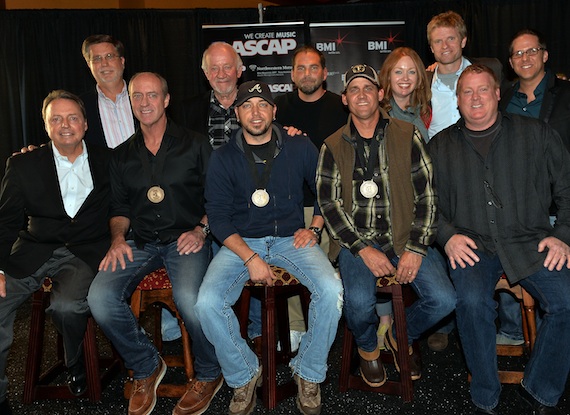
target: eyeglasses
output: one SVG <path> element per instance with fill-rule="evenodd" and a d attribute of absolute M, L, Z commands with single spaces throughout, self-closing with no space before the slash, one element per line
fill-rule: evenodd
<path fill-rule="evenodd" d="M 521 59 L 525 53 L 528 57 L 537 55 L 539 51 L 544 50 L 545 50 L 545 48 L 539 47 L 537 48 L 530 48 L 525 50 L 521 50 L 514 52 L 511 56 L 512 59 Z"/>
<path fill-rule="evenodd" d="M 110 62 L 111 61 L 118 57 L 118 55 L 116 54 L 108 53 L 108 54 L 101 56 L 100 55 L 96 56 L 91 59 L 90 60 L 91 63 L 96 64 L 100 64 L 104 58 L 106 62 Z"/>

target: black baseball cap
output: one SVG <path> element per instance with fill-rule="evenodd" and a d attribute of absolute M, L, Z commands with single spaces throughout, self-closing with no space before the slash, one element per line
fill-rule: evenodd
<path fill-rule="evenodd" d="M 352 66 L 344 75 L 344 93 L 352 80 L 361 77 L 365 78 L 369 80 L 377 86 L 380 87 L 378 76 L 376 70 L 372 67 L 368 65 L 364 64 L 357 64 Z"/>
<path fill-rule="evenodd" d="M 238 91 L 235 103 L 236 108 L 244 103 L 244 102 L 253 97 L 258 97 L 263 99 L 273 106 L 275 105 L 273 99 L 269 86 L 265 83 L 257 80 L 247 81 L 240 85 Z"/>

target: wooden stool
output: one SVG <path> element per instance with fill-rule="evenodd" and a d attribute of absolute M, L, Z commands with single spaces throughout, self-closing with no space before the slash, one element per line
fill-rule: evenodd
<path fill-rule="evenodd" d="M 250 300 L 251 296 L 260 299 L 262 307 L 262 363 L 263 367 L 261 393 L 263 404 L 268 409 L 274 409 L 279 401 L 298 394 L 295 382 L 291 380 L 281 385 L 277 385 L 277 363 L 287 364 L 296 353 L 291 351 L 287 299 L 296 295 L 300 296 L 305 323 L 308 321 L 308 312 L 310 300 L 310 293 L 297 279 L 282 268 L 272 266 L 273 273 L 278 277 L 273 287 L 254 283 L 250 280 L 246 284 L 236 307 L 237 315 L 240 325 L 242 337 L 247 339 L 247 332 Z M 280 351 L 277 351 L 276 326 L 280 343 Z"/>
<path fill-rule="evenodd" d="M 345 323 L 341 368 L 339 386 L 340 392 L 345 392 L 349 389 L 377 392 L 393 395 L 400 395 L 405 402 L 413 400 L 413 388 L 409 361 L 408 348 L 408 341 L 404 299 L 401 285 L 396 281 L 395 276 L 387 277 L 377 278 L 377 293 L 391 293 L 394 316 L 394 323 L 396 330 L 396 337 L 400 370 L 399 381 L 387 380 L 385 384 L 379 387 L 373 387 L 365 383 L 361 376 L 352 373 L 351 369 L 353 361 L 355 341 L 352 334 Z M 391 354 L 382 353 L 382 360 L 393 361 Z M 418 347 L 415 343 L 413 347 Z"/>
<path fill-rule="evenodd" d="M 52 281 L 49 277 L 44 280 L 42 287 L 33 294 L 28 349 L 28 357 L 26 361 L 23 403 L 28 404 L 40 399 L 72 399 L 76 398 L 69 390 L 67 385 L 50 385 L 56 378 L 66 371 L 64 359 L 63 341 L 61 335 L 57 333 L 57 344 L 56 348 L 57 358 L 54 364 L 42 372 L 42 361 L 44 346 L 45 325 L 46 315 L 45 311 L 49 305 Z M 122 367 L 122 362 L 116 351 L 112 348 L 112 357 L 101 358 L 97 347 L 96 330 L 96 324 L 93 318 L 89 316 L 86 332 L 83 343 L 84 356 L 87 378 L 87 390 L 85 395 L 90 401 L 97 402 L 101 400 L 102 390 Z"/>
<path fill-rule="evenodd" d="M 172 286 L 167 274 L 165 268 L 161 268 L 145 276 L 133 293 L 131 299 L 131 308 L 135 317 L 139 319 L 141 314 L 148 309 L 152 305 L 157 305 L 154 310 L 156 314 L 154 323 L 155 327 L 153 339 L 157 349 L 161 354 L 163 348 L 161 330 L 161 307 L 165 306 L 173 312 L 178 320 L 182 336 L 182 355 L 162 355 L 163 359 L 168 367 L 184 367 L 186 375 L 188 381 L 192 379 L 194 375 L 193 362 L 191 354 L 190 339 L 188 333 L 185 328 L 184 322 L 175 305 L 172 293 Z M 161 383 L 158 387 L 156 396 L 180 398 L 186 392 L 186 384 L 169 384 Z M 129 381 L 125 383 L 124 395 L 126 399 L 130 398 L 130 394 L 133 381 Z M 129 371 L 129 375 L 132 380 L 132 371 Z"/>
<path fill-rule="evenodd" d="M 536 338 L 535 302 L 532 296 L 519 284 L 511 286 L 504 274 L 499 280 L 494 291 L 505 291 L 511 293 L 521 304 L 522 321 L 524 342 L 522 345 L 497 345 L 497 356 L 518 356 L 529 355 L 533 348 Z M 519 384 L 523 377 L 524 373 L 523 371 L 498 370 L 500 383 L 511 384 Z"/>

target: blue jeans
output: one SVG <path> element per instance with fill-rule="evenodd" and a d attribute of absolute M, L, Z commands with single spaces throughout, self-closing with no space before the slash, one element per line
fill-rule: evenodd
<path fill-rule="evenodd" d="M 158 365 L 158 354 L 156 348 L 149 339 L 141 330 L 128 303 L 129 298 L 144 276 L 164 265 L 173 287 L 174 301 L 192 340 L 192 348 L 197 379 L 210 382 L 219 376 L 220 370 L 213 347 L 205 337 L 194 311 L 198 291 L 211 258 L 210 242 L 206 240 L 204 247 L 197 253 L 186 255 L 179 255 L 176 248 L 176 241 L 168 244 L 148 243 L 141 249 L 137 249 L 133 241 L 126 241 L 133 250 L 134 262 L 127 261 L 125 270 L 118 268 L 114 271 L 102 271 L 97 274 L 89 290 L 88 299 L 92 314 L 106 335 L 111 341 L 124 360 L 126 367 L 133 370 L 135 379 L 142 379 L 151 375 Z"/>
<path fill-rule="evenodd" d="M 339 257 L 339 265 L 345 292 L 344 314 L 348 325 L 354 336 L 358 347 L 365 352 L 374 351 L 377 347 L 377 330 L 378 318 L 376 312 L 376 278 L 360 257 L 355 257 L 348 249 L 342 248 Z M 452 312 L 455 307 L 456 295 L 452 284 L 440 261 L 434 258 L 433 248 L 429 247 L 427 256 L 423 259 L 417 276 L 411 284 L 419 299 L 406 309 L 406 313 L 408 340 L 410 344 L 446 316 Z M 395 258 L 392 262 L 396 267 L 399 259 Z"/>
<path fill-rule="evenodd" d="M 297 356 L 290 363 L 293 372 L 305 380 L 320 383 L 326 378 L 328 352 L 336 335 L 338 322 L 342 309 L 342 284 L 326 256 L 318 246 L 295 249 L 293 245 L 293 237 L 265 237 L 261 238 L 243 238 L 249 247 L 268 263 L 282 267 L 298 278 L 300 282 L 308 288 L 312 295 L 309 310 L 308 332 L 303 336 Z M 248 271 L 239 257 L 226 247 L 222 247 L 211 262 L 201 287 L 195 309 L 207 337 L 215 347 L 225 380 L 230 387 L 237 388 L 246 385 L 254 376 L 259 366 L 257 358 L 240 334 L 240 326 L 232 307 L 239 298 L 243 288 L 249 277 Z"/>
<path fill-rule="evenodd" d="M 499 329 L 499 333 L 508 338 L 515 340 L 523 340 L 521 307 L 519 302 L 512 295 L 507 292 L 499 292 L 499 298 L 498 315 L 500 324 Z"/>
<path fill-rule="evenodd" d="M 495 320 L 497 316 L 497 304 L 494 298 L 495 286 L 503 271 L 500 259 L 496 256 L 475 250 L 481 260 L 473 266 L 462 269 L 451 270 L 451 276 L 457 291 L 458 299 L 456 312 L 458 328 L 468 368 L 472 374 L 471 399 L 476 406 L 487 409 L 491 409 L 498 405 L 501 388 L 497 372 L 496 342 Z M 570 275 L 570 270 L 550 271 L 545 267 L 519 282 L 540 304 L 545 313 L 543 321 L 537 333 L 537 339 L 529 361 L 525 369 L 523 384 L 526 390 L 537 400 L 547 406 L 555 406 L 564 390 L 570 367 L 570 358 L 566 350 L 570 342 Z"/>

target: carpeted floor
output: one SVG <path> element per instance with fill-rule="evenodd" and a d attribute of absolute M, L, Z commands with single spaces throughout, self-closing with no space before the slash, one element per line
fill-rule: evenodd
<path fill-rule="evenodd" d="M 425 414 L 458 415 L 468 415 L 473 411 L 470 402 L 466 369 L 460 349 L 452 333 L 450 345 L 446 351 L 437 353 L 429 350 L 425 341 L 421 342 L 424 369 L 422 378 L 414 383 L 414 400 L 409 403 L 403 403 L 400 397 L 352 390 L 346 393 L 340 393 L 338 385 L 341 358 L 342 330 L 340 330 L 330 354 L 328 380 L 322 387 L 323 405 L 322 414 L 344 414 L 421 415 Z M 26 414 L 33 415 L 43 414 L 58 415 L 126 414 L 128 402 L 122 397 L 124 373 L 119 374 L 105 390 L 102 401 L 98 403 L 90 403 L 87 399 L 38 401 L 29 405 L 22 404 L 23 379 L 27 348 L 30 303 L 26 302 L 20 309 L 16 320 L 14 344 L 9 358 L 7 374 L 10 382 L 9 398 L 14 414 L 22 415 Z M 519 399 L 514 386 L 504 385 L 499 410 L 501 415 L 519 415 L 532 413 Z M 253 414 L 299 414 L 293 397 L 279 403 L 274 411 L 264 409 L 259 399 Z M 232 391 L 224 385 L 205 414 L 226 414 Z M 154 414 L 171 414 L 177 399 L 159 398 Z M 570 414 L 570 386 L 558 404 L 564 414 Z M 180 348 L 178 341 L 166 346 L 166 352 Z M 504 364 L 515 365 L 519 363 L 509 358 L 501 358 Z M 278 377 L 283 378 L 290 375 L 287 368 L 282 368 Z M 183 374 L 174 372 L 166 376 L 182 378 Z M 395 376 L 393 366 L 388 366 L 389 376 Z M 50 354 L 51 350 L 46 345 L 46 355 Z M 50 337 L 54 338 L 53 329 L 50 329 Z"/>

